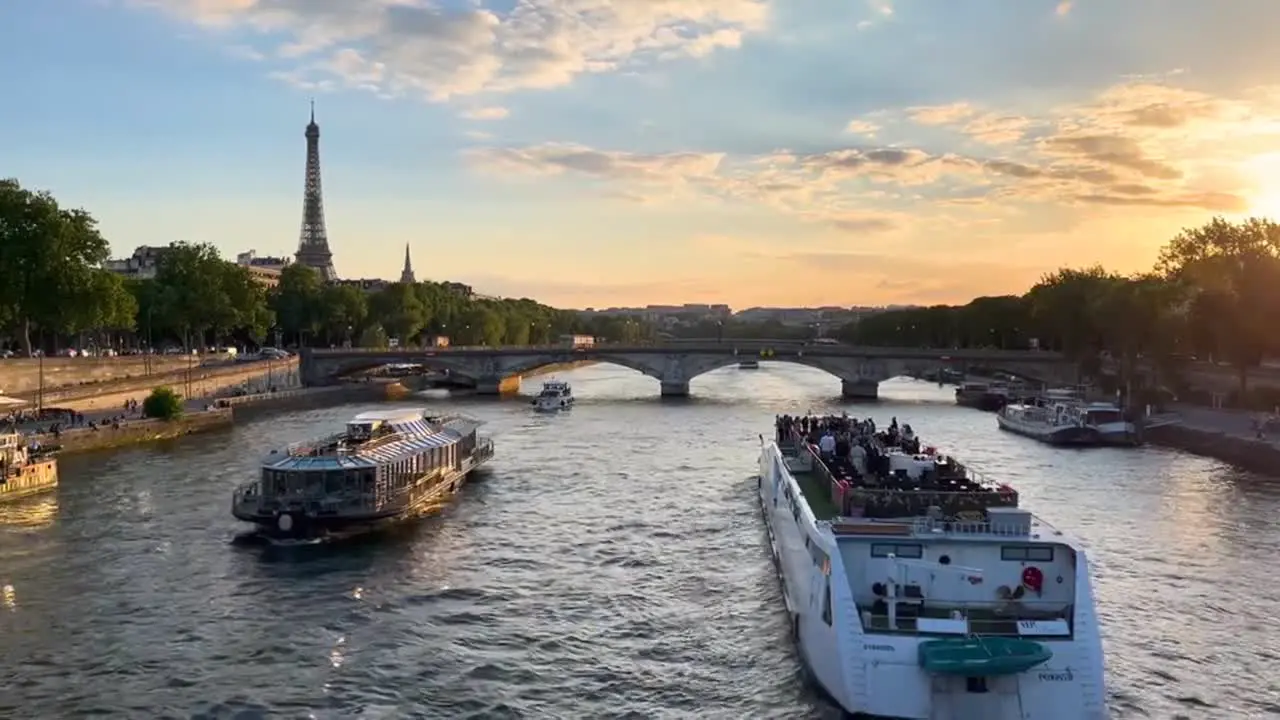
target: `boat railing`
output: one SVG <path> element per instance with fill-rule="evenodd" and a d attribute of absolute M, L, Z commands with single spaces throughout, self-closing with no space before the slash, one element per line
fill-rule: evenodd
<path fill-rule="evenodd" d="M 994 535 L 1006 537 L 1026 537 L 1029 533 L 1029 527 L 1012 523 L 992 523 L 986 520 L 956 520 L 938 519 L 927 517 L 916 517 L 911 520 L 913 534 L 919 535 L 936 534 L 941 533 Z"/>
<path fill-rule="evenodd" d="M 473 464 L 478 464 L 492 459 L 495 450 L 493 440 L 489 438 L 480 437 L 472 455 Z"/>
<path fill-rule="evenodd" d="M 965 467 L 960 477 L 972 487 L 961 490 L 947 490 L 886 484 L 882 486 L 836 477 L 813 446 L 807 443 L 800 444 L 810 456 L 813 470 L 830 490 L 832 501 L 846 517 L 864 517 L 897 518 L 924 516 L 933 507 L 939 508 L 943 516 L 953 517 L 982 512 L 991 507 L 1017 507 L 1019 498 L 1017 490 L 984 477 Z"/>
<path fill-rule="evenodd" d="M 891 621 L 887 602 L 876 596 L 862 596 L 855 600 L 863 631 L 869 633 L 936 635 L 963 637 L 971 635 L 1070 638 L 1074 630 L 1074 606 L 1069 603 L 1038 600 L 977 601 L 928 598 L 897 598 L 898 607 Z"/>

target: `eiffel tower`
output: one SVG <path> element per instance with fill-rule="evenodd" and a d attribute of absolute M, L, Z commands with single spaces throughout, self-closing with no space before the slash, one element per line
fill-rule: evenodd
<path fill-rule="evenodd" d="M 310 122 L 306 127 L 305 134 L 307 145 L 303 215 L 298 250 L 295 257 L 297 263 L 317 270 L 325 282 L 331 282 L 337 279 L 326 232 L 323 205 L 319 149 L 320 129 L 315 121 L 314 104 L 312 100 Z"/>

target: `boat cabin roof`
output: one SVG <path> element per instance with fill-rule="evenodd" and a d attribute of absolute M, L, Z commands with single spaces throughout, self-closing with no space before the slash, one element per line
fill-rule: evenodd
<path fill-rule="evenodd" d="M 436 418 L 426 416 L 421 408 L 364 412 L 347 423 L 347 431 L 321 439 L 293 444 L 285 452 L 273 451 L 263 463 L 266 469 L 289 471 L 343 470 L 378 467 L 435 449 L 453 445 L 476 430 L 482 423 L 477 420 L 459 415 Z M 369 431 L 382 430 L 385 425 L 385 432 L 376 435 Z M 358 428 L 367 432 L 354 432 Z"/>
<path fill-rule="evenodd" d="M 381 421 L 385 422 L 408 421 L 421 421 L 426 414 L 426 409 L 421 407 L 414 408 L 402 408 L 391 410 L 368 411 L 357 415 L 351 422 L 368 422 Z"/>

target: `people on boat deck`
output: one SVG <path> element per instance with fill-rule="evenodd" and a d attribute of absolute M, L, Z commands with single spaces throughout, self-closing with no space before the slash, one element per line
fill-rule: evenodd
<path fill-rule="evenodd" d="M 952 515 L 958 512 L 976 510 L 995 504 L 1017 503 L 1015 498 L 996 497 L 996 491 L 969 478 L 965 468 L 950 458 L 938 456 L 930 468 L 910 475 L 892 468 L 891 449 L 916 456 L 920 453 L 921 444 L 911 427 L 893 419 L 887 429 L 878 432 L 872 419 L 860 420 L 844 414 L 838 416 L 780 416 L 776 418 L 776 434 L 779 443 L 803 443 L 813 447 L 833 478 L 848 481 L 853 491 L 841 499 L 848 513 L 876 517 L 900 517 L 917 515 L 927 506 L 938 505 Z"/>

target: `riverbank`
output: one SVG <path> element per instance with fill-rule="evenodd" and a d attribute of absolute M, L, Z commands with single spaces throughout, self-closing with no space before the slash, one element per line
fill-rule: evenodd
<path fill-rule="evenodd" d="M 141 402 L 157 387 L 168 386 L 187 398 L 213 398 L 239 388 L 250 386 L 270 387 L 277 385 L 285 386 L 296 382 L 298 364 L 296 359 L 271 361 L 260 361 L 214 366 L 197 366 L 187 369 L 64 387 L 37 394 L 29 392 L 19 396 L 35 405 L 38 399 L 43 407 L 77 411 L 81 413 L 115 411 L 131 401 Z"/>
<path fill-rule="evenodd" d="M 172 420 L 163 420 L 140 418 L 128 418 L 111 422 L 96 423 L 92 426 L 69 428 L 56 433 L 30 434 L 29 439 L 45 447 L 58 446 L 60 454 L 112 449 L 142 443 L 174 438 L 229 426 L 233 423 L 233 411 L 229 408 L 210 408 L 185 413 L 182 417 Z"/>
<path fill-rule="evenodd" d="M 1255 424 L 1258 414 L 1232 410 L 1218 410 L 1193 406 L 1177 406 L 1172 412 L 1153 418 L 1158 423 L 1144 430 L 1146 442 L 1220 460 L 1256 473 L 1280 476 L 1280 433 L 1273 431 L 1259 437 Z"/>

